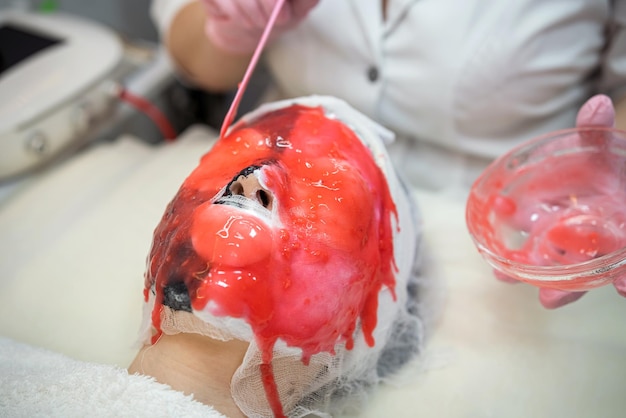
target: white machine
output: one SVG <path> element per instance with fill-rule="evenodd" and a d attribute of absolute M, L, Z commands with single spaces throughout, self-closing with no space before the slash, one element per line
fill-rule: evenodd
<path fill-rule="evenodd" d="M 109 109 L 114 100 L 110 84 L 123 60 L 123 44 L 115 33 L 104 26 L 69 15 L 36 13 L 13 11 L 0 11 L 0 182 L 48 162 L 68 147 L 81 140 L 94 122 Z"/>

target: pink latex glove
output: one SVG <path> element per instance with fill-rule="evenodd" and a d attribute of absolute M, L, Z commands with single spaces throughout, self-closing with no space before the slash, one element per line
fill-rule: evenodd
<path fill-rule="evenodd" d="M 203 0 L 207 13 L 207 19 L 205 27 L 205 31 L 209 39 L 220 49 L 237 54 L 244 54 L 253 52 L 269 19 L 276 0 Z M 311 9 L 316 6 L 319 0 L 287 0 L 283 6 L 270 35 L 270 40 L 287 30 L 294 27 L 305 18 Z"/>
<path fill-rule="evenodd" d="M 576 127 L 593 126 L 600 126 L 613 127 L 615 120 L 615 111 L 611 99 L 604 95 L 596 95 L 588 100 L 581 108 L 578 113 L 576 123 Z M 545 308 L 552 309 L 558 308 L 575 301 L 581 298 L 586 292 L 571 292 L 547 288 L 540 288 L 539 293 L 539 298 L 540 302 Z M 614 285 L 619 294 L 626 297 L 626 278 L 615 280 Z M 516 282 L 515 280 L 496 272 L 496 277 L 501 280 L 508 282 Z"/>

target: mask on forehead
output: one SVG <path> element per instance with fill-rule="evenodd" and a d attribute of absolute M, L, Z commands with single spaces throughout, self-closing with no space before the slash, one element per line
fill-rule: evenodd
<path fill-rule="evenodd" d="M 321 96 L 269 104 L 246 116 L 202 158 L 199 166 L 189 175 L 170 204 L 156 230 L 147 268 L 145 296 L 151 313 L 152 343 L 164 332 L 198 332 L 218 339 L 239 339 L 251 342 L 245 361 L 233 378 L 232 388 L 235 401 L 247 416 L 296 415 L 329 408 L 320 404 L 320 391 L 333 392 L 332 384 L 344 374 L 378 375 L 377 366 L 400 319 L 416 340 L 408 351 L 415 352 L 419 343 L 417 318 L 410 313 L 407 286 L 415 263 L 417 225 L 410 198 L 392 171 L 382 140 L 391 134 L 336 99 Z M 253 387 L 264 387 L 262 397 Z M 406 318 L 414 323 L 407 328 Z"/>

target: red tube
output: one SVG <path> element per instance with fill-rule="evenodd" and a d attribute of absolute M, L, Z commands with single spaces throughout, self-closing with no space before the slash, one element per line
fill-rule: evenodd
<path fill-rule="evenodd" d="M 177 135 L 175 130 L 165 115 L 155 106 L 147 100 L 132 93 L 123 87 L 120 86 L 118 94 L 119 98 L 143 113 L 151 119 L 157 126 L 166 141 L 174 141 Z"/>

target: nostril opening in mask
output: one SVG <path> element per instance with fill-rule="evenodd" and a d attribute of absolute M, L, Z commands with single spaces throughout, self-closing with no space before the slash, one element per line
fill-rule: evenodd
<path fill-rule="evenodd" d="M 229 185 L 228 190 L 232 196 L 241 196 L 254 201 L 268 210 L 272 210 L 273 201 L 273 197 L 271 192 L 263 188 L 255 175 L 253 173 L 246 175 L 241 175 Z"/>
<path fill-rule="evenodd" d="M 271 200 L 271 195 L 266 191 L 262 189 L 261 189 L 256 192 L 257 200 L 262 206 L 268 209 L 271 209 L 272 199 Z"/>
<path fill-rule="evenodd" d="M 243 186 L 238 180 L 234 182 L 233 182 L 229 188 L 230 191 L 232 195 L 239 195 L 243 196 L 244 194 Z"/>

